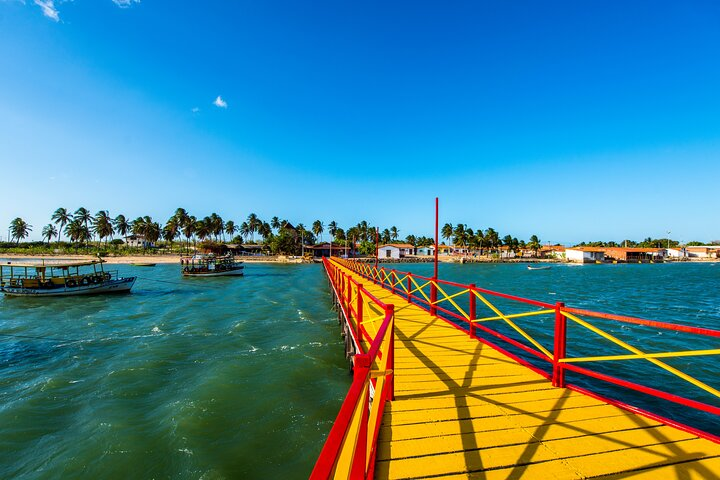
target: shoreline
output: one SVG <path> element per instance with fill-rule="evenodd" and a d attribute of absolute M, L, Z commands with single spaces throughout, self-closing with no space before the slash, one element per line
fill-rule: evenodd
<path fill-rule="evenodd" d="M 144 255 L 110 256 L 102 257 L 103 262 L 110 265 L 141 263 L 180 264 L 181 254 L 150 254 Z M 517 258 L 504 259 L 480 258 L 466 258 L 466 262 L 461 262 L 461 257 L 441 257 L 437 260 L 441 263 L 473 264 L 482 263 L 492 264 L 533 263 L 568 264 L 580 264 L 576 262 L 567 262 L 557 259 Z M 59 260 L 81 261 L 97 259 L 98 257 L 90 255 L 59 254 L 55 255 L 32 255 L 13 253 L 0 253 L 0 258 L 20 262 L 27 260 L 33 262 L 44 260 L 55 262 Z M 279 256 L 261 257 L 240 256 L 235 258 L 247 263 L 305 264 L 313 264 L 317 262 L 305 261 L 298 257 Z M 380 259 L 379 263 L 390 264 L 417 263 L 432 263 L 432 257 L 408 257 L 402 260 Z M 718 263 L 720 259 L 708 258 L 698 258 L 681 261 L 677 260 L 656 263 Z M 363 257 L 366 263 L 374 263 L 374 258 Z"/>

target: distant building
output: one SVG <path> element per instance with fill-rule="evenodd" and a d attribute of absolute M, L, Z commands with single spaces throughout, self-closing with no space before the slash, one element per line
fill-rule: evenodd
<path fill-rule="evenodd" d="M 421 247 L 418 247 L 415 249 L 416 253 L 415 252 L 416 255 L 429 256 L 433 256 L 434 254 L 434 246 L 425 246 Z"/>
<path fill-rule="evenodd" d="M 603 250 L 606 258 L 614 261 L 634 263 L 646 261 L 662 260 L 664 257 L 665 249 L 657 248 L 637 248 L 615 247 L 606 247 L 601 250 Z"/>
<path fill-rule="evenodd" d="M 146 240 L 144 235 L 135 235 L 125 236 L 125 242 L 128 247 L 139 248 L 151 248 L 155 247 L 155 243 L 147 241 Z"/>
<path fill-rule="evenodd" d="M 683 259 L 687 258 L 687 250 L 683 247 L 674 247 L 670 248 L 665 248 L 665 255 L 667 258 L 678 259 Z"/>
<path fill-rule="evenodd" d="M 560 259 L 565 257 L 565 253 L 566 249 L 563 245 L 548 245 L 543 247 L 539 250 L 538 254 L 540 258 L 558 258 Z"/>
<path fill-rule="evenodd" d="M 605 258 L 605 254 L 602 248 L 590 247 L 574 247 L 572 248 L 567 248 L 565 251 L 567 261 L 577 263 L 590 263 L 603 262 Z"/>
<path fill-rule="evenodd" d="M 313 257 L 318 258 L 324 257 L 337 256 L 345 258 L 352 255 L 353 251 L 352 247 L 348 246 L 344 246 L 332 245 L 329 243 L 324 243 L 311 246 L 304 247 L 306 251 L 310 250 L 313 254 Z"/>
<path fill-rule="evenodd" d="M 720 258 L 720 245 L 704 245 L 702 246 L 689 246 L 685 247 L 685 249 L 689 258 Z"/>
<path fill-rule="evenodd" d="M 397 259 L 402 258 L 408 255 L 414 255 L 414 246 L 406 243 L 401 243 L 399 244 L 388 244 L 378 247 L 378 258 L 382 259 L 387 258 Z"/>

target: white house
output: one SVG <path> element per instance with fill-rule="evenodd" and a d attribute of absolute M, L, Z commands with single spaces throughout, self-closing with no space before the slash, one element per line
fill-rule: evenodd
<path fill-rule="evenodd" d="M 682 259 L 688 257 L 687 252 L 684 247 L 672 247 L 674 248 L 669 248 L 665 249 L 665 256 L 675 259 Z"/>
<path fill-rule="evenodd" d="M 577 263 L 595 263 L 604 261 L 604 251 L 598 248 L 580 247 L 576 247 L 574 248 L 568 248 L 565 250 L 565 254 L 567 261 Z"/>
<path fill-rule="evenodd" d="M 407 255 L 412 255 L 414 251 L 414 246 L 409 244 L 388 244 L 378 247 L 378 259 L 388 258 L 397 259 L 405 257 Z"/>
<path fill-rule="evenodd" d="M 144 235 L 132 235 L 125 237 L 125 242 L 128 247 L 141 248 L 151 248 L 155 246 L 154 242 L 146 241 Z"/>
<path fill-rule="evenodd" d="M 434 255 L 434 246 L 426 246 L 422 247 L 418 247 L 416 250 L 416 255 L 419 255 L 430 256 Z"/>

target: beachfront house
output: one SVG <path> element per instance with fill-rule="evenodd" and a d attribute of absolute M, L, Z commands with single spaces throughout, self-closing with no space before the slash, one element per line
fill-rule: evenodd
<path fill-rule="evenodd" d="M 345 258 L 352 256 L 353 252 L 352 247 L 348 246 L 331 245 L 328 241 L 325 243 L 319 244 L 312 246 L 305 247 L 305 251 L 312 251 L 313 257 L 318 258 L 334 256 Z"/>
<path fill-rule="evenodd" d="M 124 237 L 125 243 L 128 247 L 137 248 L 151 248 L 155 247 L 155 243 L 147 241 L 146 240 L 144 235 L 133 235 L 128 236 Z"/>
<path fill-rule="evenodd" d="M 540 258 L 554 258 L 561 259 L 565 258 L 565 254 L 566 248 L 561 245 L 548 245 L 543 247 L 539 250 L 538 254 Z"/>
<path fill-rule="evenodd" d="M 414 251 L 414 246 L 406 243 L 401 243 L 397 244 L 389 244 L 383 245 L 378 248 L 378 258 L 382 259 L 387 258 L 397 259 L 402 258 L 408 255 L 413 255 Z"/>
<path fill-rule="evenodd" d="M 438 255 L 451 255 L 453 251 L 453 247 L 449 246 L 443 244 L 438 246 Z"/>
<path fill-rule="evenodd" d="M 661 261 L 664 257 L 665 249 L 655 248 L 638 248 L 616 247 L 607 247 L 602 249 L 605 254 L 605 258 L 613 261 L 620 262 L 636 263 L 640 262 Z"/>
<path fill-rule="evenodd" d="M 571 248 L 567 248 L 565 251 L 566 260 L 569 262 L 578 263 L 592 263 L 603 262 L 605 257 L 604 251 L 600 248 L 590 247 L 575 247 Z"/>
<path fill-rule="evenodd" d="M 665 249 L 665 257 L 676 260 L 681 260 L 687 258 L 687 250 L 683 247 L 672 247 Z"/>
<path fill-rule="evenodd" d="M 434 254 L 434 246 L 425 246 L 421 247 L 417 247 L 416 250 L 416 255 L 423 256 L 433 256 Z"/>
<path fill-rule="evenodd" d="M 720 258 L 720 245 L 704 245 L 702 246 L 691 246 L 685 247 L 685 249 L 689 258 Z"/>

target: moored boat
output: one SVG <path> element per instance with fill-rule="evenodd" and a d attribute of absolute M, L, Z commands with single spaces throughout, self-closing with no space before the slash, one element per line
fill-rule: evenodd
<path fill-rule="evenodd" d="M 230 254 L 221 256 L 217 256 L 213 254 L 198 254 L 191 257 L 185 257 L 181 258 L 182 276 L 201 277 L 232 276 L 242 276 L 244 267 L 241 261 L 236 261 L 233 255 Z"/>
<path fill-rule="evenodd" d="M 79 262 L 27 263 L 18 263 L 10 262 L 0 265 L 0 291 L 7 296 L 43 297 L 48 296 L 65 296 L 128 292 L 132 287 L 137 277 L 120 277 L 116 271 L 104 271 L 102 260 L 92 260 Z"/>
<path fill-rule="evenodd" d="M 535 266 L 527 265 L 527 269 L 530 270 L 547 270 L 551 269 L 551 266 Z"/>

